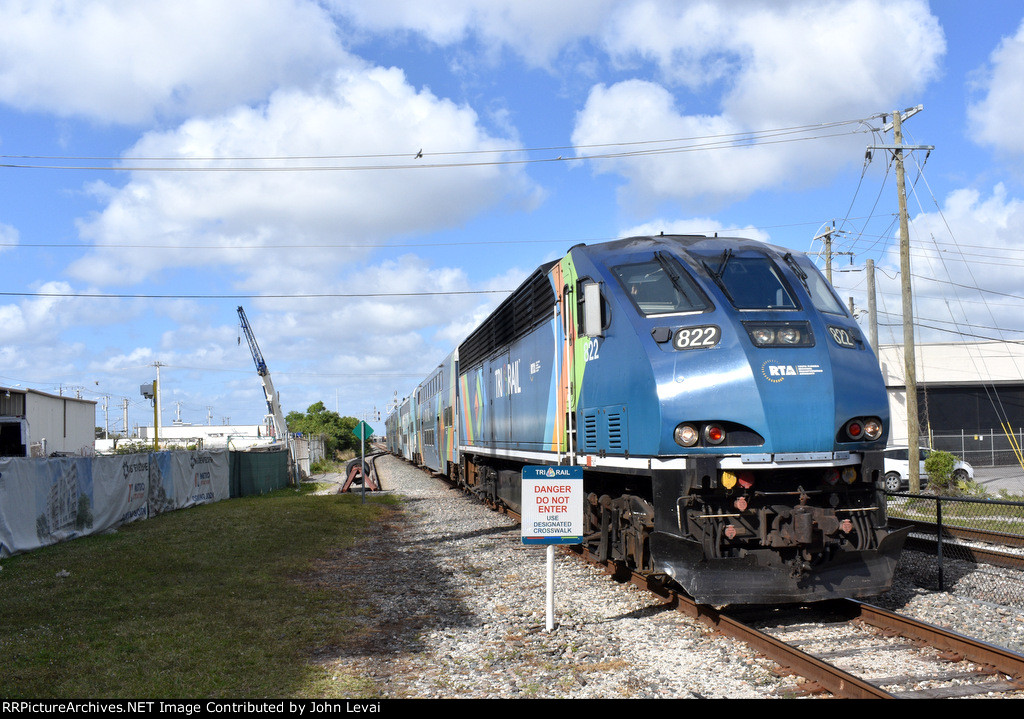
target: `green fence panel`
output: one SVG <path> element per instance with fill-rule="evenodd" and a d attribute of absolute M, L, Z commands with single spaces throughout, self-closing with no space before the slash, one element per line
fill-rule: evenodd
<path fill-rule="evenodd" d="M 288 486 L 288 451 L 262 452 L 241 452 L 231 451 L 229 455 L 230 491 L 232 498 L 261 494 Z"/>

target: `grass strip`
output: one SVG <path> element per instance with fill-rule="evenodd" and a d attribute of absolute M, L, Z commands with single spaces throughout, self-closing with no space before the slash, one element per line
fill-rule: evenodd
<path fill-rule="evenodd" d="M 360 497 L 287 489 L 257 497 L 230 500 L 174 512 L 124 526 L 115 532 L 75 540 L 3 560 L 0 572 L 0 695 L 4 698 L 147 698 L 324 698 L 373 696 L 375 689 L 357 677 L 331 678 L 314 658 L 359 640 L 361 605 L 356 576 L 342 589 L 307 580 L 316 562 L 341 548 L 352 546 L 362 535 L 397 512 L 397 501 L 383 494 L 362 502 Z"/>

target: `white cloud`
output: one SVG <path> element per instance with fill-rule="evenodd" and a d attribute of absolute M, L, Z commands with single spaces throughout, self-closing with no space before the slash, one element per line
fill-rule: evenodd
<path fill-rule="evenodd" d="M 514 146 L 513 140 L 490 137 L 480 126 L 475 111 L 411 87 L 398 69 L 373 68 L 362 71 L 343 71 L 315 92 L 279 89 L 262 108 L 241 107 L 217 117 L 190 120 L 170 132 L 149 132 L 126 154 L 125 166 L 134 165 L 130 157 L 242 158 L 289 157 L 301 159 L 265 162 L 230 159 L 226 165 L 332 167 L 339 169 L 296 171 L 212 171 L 222 163 L 197 158 L 193 164 L 210 172 L 133 172 L 125 187 L 94 186 L 94 193 L 107 207 L 79 224 L 82 236 L 96 245 L 94 252 L 71 266 L 71 275 L 101 284 L 135 282 L 175 268 L 225 266 L 241 274 L 244 288 L 281 292 L 285 288 L 320 289 L 343 267 L 366 253 L 351 247 L 321 247 L 348 243 L 371 245 L 389 237 L 456 226 L 484 209 L 509 200 L 533 206 L 537 192 L 520 168 L 487 164 L 486 159 L 499 159 L 499 154 L 473 156 L 474 167 L 423 168 L 418 165 L 464 161 L 464 154 L 431 159 L 430 151 L 479 152 Z M 104 248 L 116 244 L 140 245 L 162 249 Z M 408 165 L 413 169 L 366 169 L 386 165 Z M 401 156 L 366 157 L 396 152 Z M 420 148 L 428 155 L 414 159 Z"/>
<path fill-rule="evenodd" d="M 750 239 L 766 242 L 771 242 L 771 238 L 764 230 L 749 226 L 742 228 L 727 227 L 717 220 L 710 218 L 692 218 L 671 220 L 658 219 L 632 226 L 620 233 L 620 237 L 643 236 L 651 236 L 660 234 L 671 235 L 701 235 L 710 236 L 717 235 Z"/>
<path fill-rule="evenodd" d="M 988 338 L 1023 339 L 1022 306 L 1020 276 L 1024 261 L 1024 200 L 1009 196 L 1004 185 L 995 185 L 989 194 L 968 188 L 952 191 L 944 200 L 940 211 L 922 213 L 912 218 L 910 230 L 914 309 L 919 341 L 965 341 Z M 883 258 L 877 263 L 876 278 L 881 342 L 901 342 L 901 287 L 898 237 L 892 237 Z M 839 273 L 834 275 L 841 297 L 855 296 L 858 307 L 867 308 L 862 273 Z"/>
<path fill-rule="evenodd" d="M 990 56 L 990 64 L 982 86 L 986 96 L 968 107 L 968 117 L 972 127 L 972 134 L 978 142 L 1017 154 L 1024 152 L 1024 135 L 1020 130 L 1020 114 L 1024 104 L 1024 22 L 1014 36 L 1005 38 Z"/>
<path fill-rule="evenodd" d="M 5 36 L 0 46 L 0 101 L 22 110 L 49 112 L 59 116 L 78 116 L 111 123 L 140 123 L 159 115 L 177 116 L 218 111 L 237 103 L 262 99 L 272 89 L 283 84 L 307 84 L 346 60 L 330 19 L 318 3 L 307 0 L 174 0 L 88 0 L 70 3 L 59 0 L 3 0 L 0 4 L 0 26 Z"/>
<path fill-rule="evenodd" d="M 396 30 L 414 32 L 439 45 L 453 45 L 475 35 L 482 47 L 496 49 L 507 46 L 521 55 L 528 63 L 539 66 L 548 66 L 565 47 L 600 30 L 614 4 L 613 0 L 562 0 L 558 3 L 547 0 L 436 0 L 426 3 L 421 0 L 331 0 L 330 6 L 337 14 L 347 17 L 359 27 L 378 32 Z"/>
<path fill-rule="evenodd" d="M 651 0 L 624 6 L 617 19 L 621 34 L 608 37 L 608 51 L 625 62 L 631 55 L 650 59 L 661 67 L 662 81 L 632 80 L 594 87 L 577 120 L 572 141 L 579 146 L 623 141 L 671 138 L 705 138 L 865 117 L 888 110 L 935 77 L 946 44 L 941 29 L 925 4 L 916 0 L 889 2 L 858 0 L 854 2 L 718 3 L 701 2 L 682 5 Z M 635 203 L 675 200 L 685 204 L 734 201 L 755 192 L 784 185 L 806 186 L 861 158 L 863 135 L 810 142 L 783 142 L 775 142 L 746 147 L 603 159 L 592 164 L 596 172 L 617 172 L 627 179 L 624 198 Z M 692 104 L 707 103 L 707 97 L 672 93 L 671 87 L 697 89 L 717 82 L 720 92 L 711 112 L 693 112 L 678 97 L 692 98 Z M 599 154 L 601 149 L 587 149 L 580 154 Z"/>
<path fill-rule="evenodd" d="M 6 224 L 0 223 L 0 253 L 11 249 L 19 243 L 19 238 L 20 234 L 16 228 Z"/>
<path fill-rule="evenodd" d="M 694 151 L 681 151 L 655 155 L 645 153 L 655 146 L 615 146 L 610 152 L 637 150 L 638 153 L 619 158 L 594 160 L 593 169 L 599 173 L 613 172 L 624 176 L 629 184 L 623 189 L 622 201 L 646 212 L 665 200 L 714 201 L 722 197 L 738 198 L 773 184 L 789 171 L 785 156 L 774 147 L 744 147 L 728 149 L 699 149 L 705 138 L 732 135 L 745 130 L 726 116 L 688 115 L 677 107 L 671 93 L 662 86 L 647 81 L 631 80 L 608 87 L 596 86 L 578 116 L 572 140 L 584 156 L 598 154 L 608 149 L 596 146 L 658 138 L 685 138 L 679 142 L 662 144 L 658 147 L 699 147 Z"/>
<path fill-rule="evenodd" d="M 89 352 L 85 345 L 69 334 L 80 327 L 90 327 L 92 333 L 98 333 L 101 328 L 116 321 L 119 305 L 66 296 L 75 292 L 75 288 L 66 282 L 48 281 L 34 285 L 31 291 L 49 296 L 26 297 L 18 301 L 0 305 L 0 360 L 5 376 L 12 377 L 28 386 L 36 386 L 40 379 L 79 376 L 82 360 Z M 53 392 L 57 390 L 57 384 L 52 385 Z M 43 386 L 47 391 L 52 387 Z"/>
<path fill-rule="evenodd" d="M 938 73 L 938 61 L 945 50 L 945 40 L 937 19 L 930 14 L 927 4 L 919 0 L 885 1 L 881 0 L 764 2 L 757 0 L 724 3 L 703 1 L 682 4 L 665 0 L 645 0 L 621 6 L 615 25 L 617 32 L 605 34 L 606 48 L 623 61 L 634 54 L 656 62 L 666 84 L 698 88 L 717 82 L 724 83 L 722 108 L 734 121 L 754 130 L 752 123 L 789 124 L 839 119 L 887 109 L 900 95 L 921 87 Z"/>
<path fill-rule="evenodd" d="M 975 189 L 960 189 L 949 193 L 940 212 L 923 213 L 913 219 L 912 245 L 915 249 L 913 272 L 917 276 L 976 287 L 982 279 L 986 288 L 1020 295 L 1020 269 L 1024 262 L 1024 201 L 1009 196 L 1004 185 L 998 183 L 987 197 Z M 959 297 L 960 290 L 923 282 L 922 291 L 947 297 Z M 896 244 L 891 248 L 892 266 L 898 266 Z"/>

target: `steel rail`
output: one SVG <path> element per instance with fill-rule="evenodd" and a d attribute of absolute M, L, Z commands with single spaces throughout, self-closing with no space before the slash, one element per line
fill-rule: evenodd
<path fill-rule="evenodd" d="M 1003 648 L 909 617 L 893 613 L 873 605 L 848 599 L 836 601 L 846 606 L 853 619 L 859 620 L 874 627 L 896 633 L 906 638 L 920 641 L 943 651 L 952 652 L 968 661 L 993 668 L 998 672 L 1011 678 L 1024 690 L 1024 656 Z"/>
<path fill-rule="evenodd" d="M 1018 548 L 1024 547 L 1024 536 L 991 531 L 951 526 L 943 526 L 942 536 L 941 540 L 944 554 L 948 552 L 951 558 L 1005 568 L 1018 569 L 1024 565 L 1024 555 L 999 550 L 993 547 Z M 905 548 L 937 555 L 939 539 L 937 535 L 938 527 L 935 523 L 912 520 L 890 518 L 890 525 L 898 527 L 910 527 L 914 531 L 927 536 L 909 536 L 904 544 Z M 987 547 L 961 543 L 955 540 L 982 542 L 993 546 Z"/>
<path fill-rule="evenodd" d="M 980 529 L 968 528 L 944 523 L 942 529 L 944 537 L 977 541 L 1009 547 L 1024 547 L 1024 535 Z M 937 534 L 938 528 L 937 523 L 899 518 L 890 516 L 889 523 L 895 527 L 904 527 L 909 526 L 916 530 L 933 536 Z"/>
<path fill-rule="evenodd" d="M 1018 570 L 1024 565 L 1024 556 L 1000 551 L 988 548 L 965 545 L 943 540 L 943 554 L 946 559 L 965 561 L 973 563 Z M 937 539 L 909 536 L 905 542 L 904 548 L 914 550 L 933 555 L 937 555 Z"/>
<path fill-rule="evenodd" d="M 596 560 L 587 550 L 568 546 L 565 550 L 579 555 L 587 562 L 604 568 L 606 572 L 667 600 L 666 605 L 708 626 L 724 635 L 742 642 L 778 664 L 783 669 L 801 677 L 838 698 L 898 698 L 880 687 L 750 626 L 722 611 L 697 603 L 666 585 L 663 578 L 625 570 L 617 562 Z M 1010 678 L 1005 691 L 1024 690 L 1024 657 L 1009 650 L 918 620 L 891 612 L 876 606 L 850 599 L 823 601 L 818 606 L 851 621 L 859 621 L 873 627 L 934 648 L 960 659 L 987 667 Z"/>
<path fill-rule="evenodd" d="M 880 687 L 750 626 L 711 606 L 697 603 L 685 595 L 667 586 L 668 577 L 641 573 L 627 568 L 620 562 L 597 559 L 582 545 L 564 545 L 563 551 L 577 556 L 621 581 L 628 581 L 640 588 L 664 599 L 667 606 L 757 650 L 782 668 L 811 682 L 814 688 L 826 691 L 837 698 L 898 698 Z M 1024 690 L 1024 656 L 996 646 L 908 617 L 890 612 L 879 607 L 850 599 L 838 599 L 817 603 L 850 621 L 860 621 L 868 625 L 927 645 L 965 660 L 990 668 L 1011 678 L 1002 690 L 1011 691 Z M 506 508 L 494 507 L 517 519 L 519 514 Z"/>
<path fill-rule="evenodd" d="M 786 670 L 803 677 L 834 696 L 842 698 L 895 698 L 891 694 L 829 663 L 745 624 L 708 605 L 698 604 L 688 597 L 667 587 L 660 578 L 631 571 L 626 576 L 617 562 L 596 560 L 588 551 L 579 547 L 567 547 L 566 550 L 579 555 L 587 562 L 604 568 L 606 572 L 626 579 L 638 587 L 668 600 L 666 604 L 677 611 L 701 622 L 724 635 L 742 642 L 760 652 Z"/>

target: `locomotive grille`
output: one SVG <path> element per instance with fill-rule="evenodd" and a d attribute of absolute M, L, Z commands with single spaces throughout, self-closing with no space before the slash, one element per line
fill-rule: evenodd
<path fill-rule="evenodd" d="M 623 416 L 618 412 L 608 413 L 607 424 L 608 446 L 609 451 L 620 452 L 623 447 L 623 439 L 622 434 L 624 422 Z"/>
<path fill-rule="evenodd" d="M 584 410 L 582 418 L 582 450 L 588 452 L 599 452 L 603 451 L 614 454 L 623 453 L 627 448 L 627 416 L 626 407 L 621 405 L 609 406 Z"/>
<path fill-rule="evenodd" d="M 583 421 L 583 449 L 586 451 L 595 451 L 597 447 L 597 418 L 595 413 L 585 414 Z"/>

